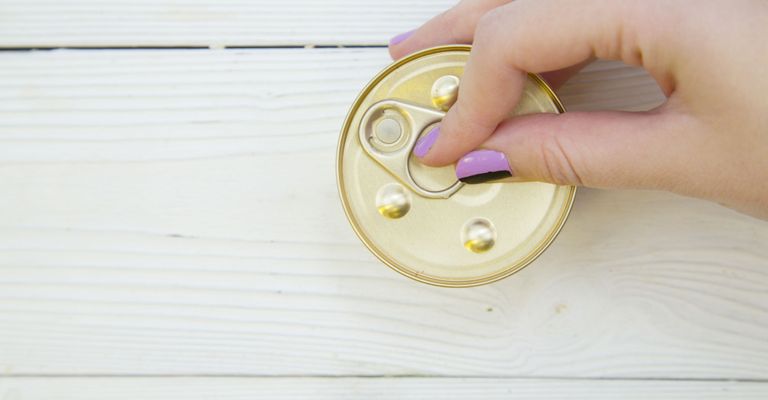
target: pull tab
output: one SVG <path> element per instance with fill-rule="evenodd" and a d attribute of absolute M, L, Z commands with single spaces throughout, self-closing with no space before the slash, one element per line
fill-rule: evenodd
<path fill-rule="evenodd" d="M 416 193 L 421 196 L 429 198 L 448 198 L 462 187 L 463 183 L 457 180 L 448 187 L 438 190 L 429 190 L 419 185 L 414 179 L 409 166 L 409 159 L 416 142 L 422 133 L 426 132 L 443 119 L 445 112 L 423 107 L 394 99 L 385 99 L 374 104 L 365 112 L 362 118 L 359 131 L 360 143 L 367 154 Z"/>

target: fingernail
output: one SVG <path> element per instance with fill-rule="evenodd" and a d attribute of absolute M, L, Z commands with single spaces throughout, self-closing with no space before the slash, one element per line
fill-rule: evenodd
<path fill-rule="evenodd" d="M 413 150 L 413 154 L 419 158 L 422 158 L 426 155 L 433 145 L 438 137 L 440 132 L 439 125 L 430 130 L 427 134 L 421 137 L 417 142 Z"/>
<path fill-rule="evenodd" d="M 506 178 L 512 176 L 512 172 L 505 154 L 501 152 L 490 150 L 477 150 L 467 154 L 459 160 L 456 166 L 456 176 L 460 181 L 471 184 L 482 183 L 498 179 Z"/>
<path fill-rule="evenodd" d="M 402 42 L 412 35 L 413 34 L 415 30 L 410 30 L 412 31 L 405 32 L 397 35 L 390 39 L 389 45 L 396 45 Z"/>

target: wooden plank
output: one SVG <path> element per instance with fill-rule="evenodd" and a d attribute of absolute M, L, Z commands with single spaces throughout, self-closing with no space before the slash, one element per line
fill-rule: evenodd
<path fill-rule="evenodd" d="M 45 400 L 53 398 L 64 400 L 132 400 L 138 398 L 147 400 L 198 399 L 308 399 L 317 400 L 372 399 L 427 399 L 462 400 L 481 399 L 485 400 L 504 399 L 583 399 L 588 400 L 613 399 L 634 400 L 663 399 L 667 400 L 764 399 L 768 396 L 768 384 L 756 382 L 656 381 L 607 381 L 550 379 L 544 380 L 514 379 L 408 378 L 164 378 L 13 378 L 0 380 L 0 398 L 7 400 Z"/>
<path fill-rule="evenodd" d="M 432 0 L 415 2 L 403 0 L 378 1 L 368 0 L 291 0 L 279 1 L 257 0 L 114 0 L 106 2 L 99 0 L 5 0 L 0 3 L 0 47 L 45 47 L 68 46 L 80 47 L 127 46 L 223 46 L 288 45 L 357 45 L 386 44 L 391 36 L 415 28 L 431 17 L 454 4 L 455 0 Z"/>
<path fill-rule="evenodd" d="M 339 126 L 358 89 L 388 61 L 385 50 L 151 51 L 0 53 L 0 267 L 0 372 L 7 374 L 175 374 L 552 376 L 768 379 L 768 224 L 705 202 L 654 192 L 581 190 L 567 225 L 551 249 L 522 273 L 490 286 L 461 290 L 440 289 L 408 281 L 378 263 L 353 236 L 338 203 L 334 178 L 334 152 Z M 570 109 L 587 109 L 607 105 L 630 109 L 654 106 L 663 98 L 645 74 L 616 63 L 599 63 L 586 71 L 561 92 Z"/>

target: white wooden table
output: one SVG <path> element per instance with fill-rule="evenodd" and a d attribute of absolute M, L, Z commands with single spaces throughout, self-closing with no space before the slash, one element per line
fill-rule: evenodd
<path fill-rule="evenodd" d="M 442 289 L 412 282 L 389 270 L 366 251 L 350 229 L 338 201 L 334 178 L 335 145 L 342 118 L 359 89 L 389 61 L 384 45 L 391 35 L 412 28 L 453 1 L 267 0 L 0 0 L 0 47 L 11 50 L 0 52 L 0 399 L 418 399 L 585 398 L 764 399 L 768 397 L 768 224 L 709 203 L 656 192 L 580 190 L 569 222 L 550 250 L 521 273 L 492 285 L 470 289 Z M 664 99 L 645 73 L 613 62 L 591 65 L 560 92 L 569 109 L 648 109 Z"/>

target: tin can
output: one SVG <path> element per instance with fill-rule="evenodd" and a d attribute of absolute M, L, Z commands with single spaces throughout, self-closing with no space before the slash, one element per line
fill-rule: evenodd
<path fill-rule="evenodd" d="M 435 168 L 424 166 L 411 154 L 417 139 L 439 123 L 455 99 L 471 46 L 454 45 L 426 49 L 399 60 L 382 71 L 365 87 L 352 106 L 344 122 L 337 149 L 337 183 L 343 208 L 356 234 L 374 255 L 397 272 L 421 282 L 444 287 L 466 287 L 486 284 L 507 277 L 529 264 L 547 248 L 561 229 L 570 211 L 576 188 L 537 182 L 496 182 L 468 185 L 457 180 L 454 166 Z M 540 77 L 530 73 L 520 102 L 511 115 L 564 112 L 563 106 L 554 93 Z"/>

